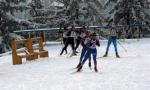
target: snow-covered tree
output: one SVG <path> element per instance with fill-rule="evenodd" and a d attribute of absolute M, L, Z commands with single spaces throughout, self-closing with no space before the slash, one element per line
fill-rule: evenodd
<path fill-rule="evenodd" d="M 69 22 L 69 23 L 74 21 L 75 20 L 77 24 L 81 25 L 85 23 L 86 24 L 92 24 L 96 23 L 96 24 L 101 22 L 102 18 L 102 14 L 101 9 L 102 11 L 102 5 L 101 0 L 56 0 L 64 4 L 64 7 L 65 15 L 70 17 Z"/>
<path fill-rule="evenodd" d="M 147 29 L 149 29 L 150 28 L 149 24 L 148 26 L 149 23 L 150 25 L 150 1 L 148 0 L 108 0 L 105 5 L 105 8 L 107 12 L 108 13 L 105 13 L 110 15 L 106 17 L 108 17 L 108 21 L 112 21 L 110 20 L 114 19 L 116 23 L 121 24 L 129 25 L 134 24 L 147 24 L 148 27 L 149 26 Z M 133 33 L 135 29 L 130 27 L 127 27 L 129 28 L 125 28 L 127 29 L 127 33 L 131 35 L 133 34 L 131 33 Z M 140 30 L 139 32 L 141 32 L 142 28 L 142 26 L 139 26 Z M 110 7 L 111 6 L 113 7 Z"/>
<path fill-rule="evenodd" d="M 44 11 L 43 7 L 44 7 L 42 4 L 41 0 L 32 0 L 29 4 L 30 10 L 30 14 L 32 18 L 31 19 L 32 22 L 36 23 L 40 23 L 41 24 L 45 22 L 44 15 L 43 11 Z"/>
<path fill-rule="evenodd" d="M 29 4 L 28 6 L 30 7 L 30 14 L 31 16 L 30 21 L 34 22 L 32 23 L 34 24 L 38 26 L 39 26 L 39 29 L 41 26 L 48 27 L 56 27 L 58 23 L 61 19 L 58 17 L 62 16 L 63 10 L 61 10 L 61 7 L 57 6 L 58 2 L 57 4 L 56 0 L 32 0 Z"/>
<path fill-rule="evenodd" d="M 27 9 L 19 3 L 24 2 L 26 1 L 24 0 L 1 0 L 0 3 L 0 33 L 1 33 L 0 35 L 2 43 L 0 43 L 0 49 L 1 47 L 0 53 L 4 52 L 9 49 L 11 48 L 9 48 L 10 42 L 9 37 L 9 33 L 13 31 L 14 30 L 18 29 L 17 27 L 18 23 L 15 19 L 14 17 L 14 13 L 18 11 L 19 10 L 24 11 L 22 10 Z"/>

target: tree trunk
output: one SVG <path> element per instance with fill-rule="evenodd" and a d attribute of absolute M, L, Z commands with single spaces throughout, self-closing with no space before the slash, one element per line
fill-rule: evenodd
<path fill-rule="evenodd" d="M 0 34 L 0 54 L 4 52 L 4 47 L 2 46 L 4 46 L 2 42 L 3 40 L 2 36 Z"/>

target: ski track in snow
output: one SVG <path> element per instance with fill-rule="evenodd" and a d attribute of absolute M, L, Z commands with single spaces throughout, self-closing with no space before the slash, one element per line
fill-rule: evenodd
<path fill-rule="evenodd" d="M 45 49 L 49 51 L 49 58 L 41 58 L 35 61 L 30 61 L 32 62 L 26 61 L 24 60 L 23 64 L 19 65 L 12 65 L 12 57 L 11 55 L 7 55 L 2 57 L 0 57 L 0 90 L 148 90 L 149 87 L 150 89 L 150 77 L 149 79 L 150 73 L 150 44 L 149 46 L 150 39 L 142 39 L 138 40 L 125 40 L 125 42 L 120 41 L 122 42 L 120 43 L 127 49 L 126 53 L 123 48 L 118 44 L 118 51 L 121 57 L 122 58 L 115 58 L 114 50 L 112 44 L 109 51 L 108 57 L 104 58 L 99 58 L 97 59 L 98 63 L 98 68 L 99 72 L 95 74 L 94 69 L 90 70 L 87 64 L 88 60 L 85 64 L 81 72 L 77 73 L 73 73 L 77 70 L 73 68 L 75 68 L 79 61 L 79 56 L 81 55 L 71 57 L 71 58 L 66 55 L 59 56 L 59 52 L 62 47 L 61 45 L 47 45 L 46 44 Z M 105 52 L 107 42 L 105 41 L 101 41 L 101 47 L 98 47 L 98 56 L 96 57 L 102 57 Z M 81 52 L 81 47 L 80 50 Z M 70 48 L 68 51 L 69 52 Z"/>

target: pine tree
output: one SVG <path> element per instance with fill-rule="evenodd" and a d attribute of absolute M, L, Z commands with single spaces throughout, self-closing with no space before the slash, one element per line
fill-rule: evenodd
<path fill-rule="evenodd" d="M 0 53 L 2 53 L 9 49 L 10 49 L 10 45 L 9 47 L 11 40 L 10 42 L 9 33 L 10 33 L 14 30 L 18 29 L 16 28 L 18 24 L 13 15 L 15 15 L 13 14 L 19 10 L 23 10 L 22 11 L 26 8 L 20 5 L 19 4 L 19 3 L 24 2 L 26 1 L 24 0 L 1 0 L 0 3 L 0 33 L 3 33 L 1 34 L 0 34 L 2 38 L 2 43 L 0 43 Z"/>
<path fill-rule="evenodd" d="M 121 24 L 129 25 L 134 24 L 147 24 L 147 26 L 150 26 L 148 25 L 150 22 L 150 1 L 148 0 L 110 0 L 106 3 L 105 8 L 106 8 L 110 6 L 111 5 L 113 5 L 112 9 L 108 11 L 110 12 L 106 13 L 110 15 L 108 18 L 108 21 L 112 21 L 110 20 L 114 19 L 116 23 Z M 132 37 L 133 33 L 135 29 L 131 27 L 127 27 L 126 30 L 127 30 L 127 34 L 131 34 L 127 37 Z M 142 28 L 142 26 L 139 26 L 140 30 L 139 32 L 141 32 Z M 148 27 L 149 29 L 150 27 Z"/>
<path fill-rule="evenodd" d="M 32 22 L 40 25 L 41 24 L 45 24 L 45 19 L 46 21 L 44 11 L 44 6 L 42 4 L 41 0 L 32 0 L 29 4 L 28 6 L 30 7 L 30 11 L 29 11 L 31 16 L 31 20 L 29 21 L 33 21 Z"/>
<path fill-rule="evenodd" d="M 93 24 L 94 24 L 94 22 L 98 23 L 101 22 L 102 18 L 101 20 L 102 14 L 101 15 L 102 5 L 100 0 L 99 0 L 56 0 L 64 4 L 65 14 L 65 15 L 70 17 L 69 21 L 68 19 L 69 23 L 70 23 L 74 21 L 75 20 L 77 24 L 81 25 L 85 24 L 83 23 L 89 24 L 89 22 Z"/>

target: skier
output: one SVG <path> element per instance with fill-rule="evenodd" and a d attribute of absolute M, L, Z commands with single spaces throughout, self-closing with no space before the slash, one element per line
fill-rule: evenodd
<path fill-rule="evenodd" d="M 100 46 L 99 40 L 96 38 L 96 33 L 93 33 L 89 39 L 88 37 L 85 41 L 85 43 L 88 48 L 83 60 L 81 63 L 81 64 L 78 69 L 77 72 L 79 72 L 82 68 L 87 59 L 91 56 L 91 53 L 93 55 L 94 67 L 95 72 L 98 72 L 97 67 L 97 62 L 96 58 L 97 56 L 97 52 L 96 45 L 99 46 Z"/>
<path fill-rule="evenodd" d="M 86 39 L 90 38 L 90 32 L 88 31 L 82 30 L 80 35 L 81 39 L 82 50 L 81 53 L 79 63 L 77 66 L 78 69 L 79 67 L 80 66 L 83 59 L 87 51 L 88 47 L 84 44 L 85 40 Z M 89 56 L 89 66 L 91 69 L 91 56 Z"/>
<path fill-rule="evenodd" d="M 73 25 L 72 27 L 66 34 L 68 38 L 67 39 L 65 43 L 65 45 L 60 54 L 61 56 L 63 54 L 64 50 L 66 50 L 69 44 L 71 45 L 73 53 L 72 54 L 72 55 L 76 55 L 75 51 L 74 42 L 74 38 L 76 37 L 75 28 Z"/>
<path fill-rule="evenodd" d="M 64 47 L 68 38 L 67 33 L 68 31 L 67 27 L 64 27 L 64 31 L 62 37 L 63 35 L 63 41 Z M 67 47 L 65 50 L 65 51 L 67 55 Z"/>
<path fill-rule="evenodd" d="M 117 46 L 117 40 L 115 39 L 117 39 L 116 26 L 114 22 L 114 20 L 111 25 L 109 31 L 110 29 L 110 36 L 109 37 L 107 46 L 105 54 L 103 57 L 107 57 L 109 49 L 111 43 L 112 41 L 115 49 L 116 57 L 119 58 L 121 57 L 118 55 Z"/>

